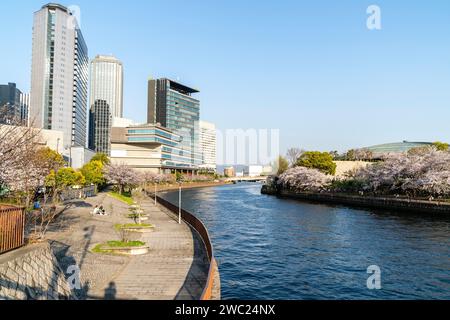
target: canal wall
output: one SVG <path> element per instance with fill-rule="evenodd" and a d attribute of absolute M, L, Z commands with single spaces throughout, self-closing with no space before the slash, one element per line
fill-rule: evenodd
<path fill-rule="evenodd" d="M 208 276 L 200 300 L 221 300 L 221 284 L 219 268 L 214 254 L 214 250 L 208 230 L 201 220 L 191 213 L 181 208 L 181 216 L 184 222 L 191 226 L 191 228 L 197 232 L 204 243 L 208 258 L 209 264 Z M 180 211 L 179 207 L 162 198 L 157 195 L 157 203 L 170 211 L 176 215 L 178 215 Z M 147 191 L 148 196 L 154 199 L 155 195 Z"/>
<path fill-rule="evenodd" d="M 387 197 L 379 197 L 352 195 L 332 193 L 295 192 L 286 190 L 276 190 L 267 186 L 263 186 L 262 193 L 264 194 L 275 195 L 282 198 L 296 199 L 298 200 L 341 205 L 346 205 L 362 207 L 367 207 L 379 209 L 410 211 L 428 213 L 450 214 L 450 203 L 443 202 Z"/>
<path fill-rule="evenodd" d="M 9 300 L 46 300 L 75 299 L 65 278 L 64 274 L 50 248 L 48 242 L 43 244 L 31 245 L 0 255 L 0 300 L 4 299 Z"/>

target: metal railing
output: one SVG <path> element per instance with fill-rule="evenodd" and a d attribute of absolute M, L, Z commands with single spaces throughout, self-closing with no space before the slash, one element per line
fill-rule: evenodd
<path fill-rule="evenodd" d="M 190 225 L 193 229 L 197 231 L 205 245 L 207 251 L 209 264 L 209 268 L 207 281 L 202 294 L 199 300 L 211 300 L 213 297 L 214 281 L 216 274 L 217 267 L 217 263 L 214 257 L 214 251 L 210 236 L 207 229 L 203 223 L 199 219 L 189 212 L 181 208 L 181 216 L 183 221 Z M 162 198 L 157 196 L 158 203 L 178 216 L 179 211 L 179 207 Z M 156 196 L 148 191 L 148 195 L 153 198 Z"/>
<path fill-rule="evenodd" d="M 24 245 L 25 214 L 24 208 L 13 207 L 9 206 L 4 206 L 0 205 L 0 254 L 16 249 Z"/>

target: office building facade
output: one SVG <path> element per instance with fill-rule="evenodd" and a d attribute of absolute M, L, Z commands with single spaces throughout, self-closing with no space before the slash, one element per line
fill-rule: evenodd
<path fill-rule="evenodd" d="M 191 156 L 190 152 L 183 149 L 180 144 L 182 137 L 170 130 L 159 125 L 148 124 L 126 127 L 112 127 L 111 158 L 112 163 L 125 164 L 136 170 L 158 173 L 168 173 L 181 172 L 187 174 L 194 173 L 198 170 L 191 162 Z"/>
<path fill-rule="evenodd" d="M 29 114 L 30 125 L 39 128 L 62 131 L 64 135 L 66 153 L 72 146 L 80 146 L 85 147 L 87 143 L 87 112 L 88 72 L 89 64 L 87 47 L 76 19 L 66 7 L 56 4 L 47 4 L 34 14 L 30 106 Z"/>
<path fill-rule="evenodd" d="M 217 141 L 216 134 L 216 128 L 214 124 L 200 120 L 199 125 L 199 139 L 200 147 L 202 158 L 202 163 L 200 168 L 207 171 L 216 172 L 217 168 L 216 159 L 216 145 Z"/>
<path fill-rule="evenodd" d="M 113 117 L 118 118 L 123 118 L 123 67 L 122 62 L 112 56 L 97 55 L 96 58 L 91 61 L 90 72 L 90 106 L 92 107 L 97 100 L 101 100 L 106 101 L 110 108 Z"/>
<path fill-rule="evenodd" d="M 123 118 L 123 67 L 121 62 L 113 56 L 98 55 L 91 61 L 90 70 L 90 105 L 89 148 L 96 151 L 110 155 L 111 141 L 111 131 L 113 118 Z"/>
<path fill-rule="evenodd" d="M 22 125 L 27 126 L 29 126 L 29 114 L 30 98 L 30 94 L 21 93 L 20 98 L 20 113 L 21 121 Z"/>
<path fill-rule="evenodd" d="M 111 144 L 111 140 L 112 118 L 111 109 L 107 101 L 103 100 L 95 100 L 94 104 L 92 105 L 90 110 L 89 125 L 89 149 L 93 150 L 99 153 L 104 153 L 110 155 Z"/>
<path fill-rule="evenodd" d="M 6 85 L 0 85 L 0 124 L 27 125 L 28 111 L 28 96 L 20 91 L 17 87 L 15 83 L 9 83 Z"/>
<path fill-rule="evenodd" d="M 202 157 L 200 149 L 199 138 L 200 101 L 191 96 L 200 91 L 186 86 L 174 81 L 165 78 L 154 80 L 149 80 L 148 85 L 148 123 L 153 124 L 158 124 L 171 130 L 180 136 L 182 140 L 180 146 L 185 152 L 191 153 L 191 165 L 199 167 L 202 163 Z"/>

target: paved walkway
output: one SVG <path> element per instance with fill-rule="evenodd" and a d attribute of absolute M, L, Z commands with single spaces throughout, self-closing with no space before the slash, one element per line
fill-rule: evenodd
<path fill-rule="evenodd" d="M 47 236 L 51 242 L 52 247 L 64 271 L 70 266 L 75 265 L 80 268 L 82 289 L 77 290 L 77 295 L 82 299 L 137 299 L 146 300 L 199 299 L 206 281 L 208 269 L 208 265 L 205 248 L 197 233 L 185 224 L 179 225 L 175 217 L 164 208 L 157 206 L 149 199 L 142 204 L 145 213 L 150 215 L 149 222 L 156 227 L 155 232 L 144 234 L 136 234 L 132 240 L 138 240 L 146 242 L 150 247 L 150 254 L 132 257 L 96 254 L 89 252 L 95 245 L 111 240 L 117 240 L 121 237 L 114 230 L 114 224 L 133 223 L 127 216 L 130 212 L 127 205 L 105 194 L 101 194 L 85 201 L 76 201 L 52 226 Z M 106 216 L 95 216 L 89 215 L 95 205 L 102 205 L 110 215 Z"/>

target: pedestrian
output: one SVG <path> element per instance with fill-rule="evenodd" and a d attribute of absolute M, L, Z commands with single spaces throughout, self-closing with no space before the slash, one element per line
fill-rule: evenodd
<path fill-rule="evenodd" d="M 97 205 L 96 205 L 92 213 L 94 215 L 100 214 L 100 210 Z"/>

